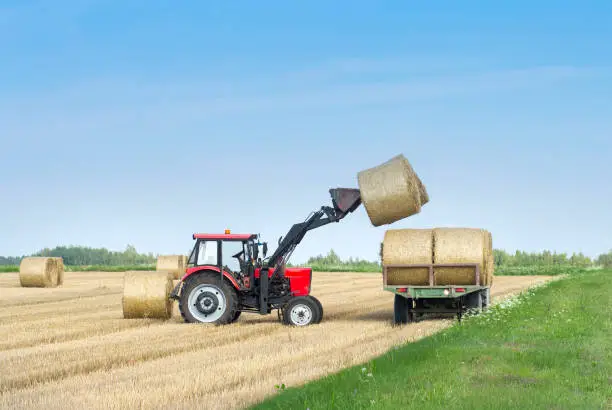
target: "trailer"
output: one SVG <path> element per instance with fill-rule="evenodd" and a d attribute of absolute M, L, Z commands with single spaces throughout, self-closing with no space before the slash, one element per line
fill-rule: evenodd
<path fill-rule="evenodd" d="M 403 265 L 397 264 L 383 265 L 383 286 L 384 290 L 394 293 L 394 324 L 403 324 L 420 320 L 426 314 L 455 314 L 459 322 L 466 311 L 471 310 L 479 312 L 487 309 L 490 304 L 490 286 L 481 285 L 480 270 L 480 265 L 472 263 L 436 264 L 417 264 Z M 429 268 L 429 285 L 416 285 L 408 283 L 398 284 L 388 284 L 388 278 L 387 271 L 392 268 Z M 440 267 L 474 268 L 474 283 L 463 285 L 451 285 L 437 284 L 435 276 L 435 269 Z"/>

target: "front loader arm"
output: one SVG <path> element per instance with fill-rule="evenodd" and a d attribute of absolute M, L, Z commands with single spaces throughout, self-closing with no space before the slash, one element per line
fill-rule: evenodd
<path fill-rule="evenodd" d="M 320 210 L 314 212 L 303 222 L 293 225 L 284 237 L 279 240 L 279 246 L 271 256 L 263 267 L 260 276 L 259 296 L 260 300 L 260 313 L 265 314 L 268 310 L 268 301 L 269 269 L 275 266 L 274 277 L 278 272 L 283 270 L 286 263 L 296 247 L 302 240 L 308 231 L 315 229 L 333 222 L 338 222 L 344 218 L 347 214 L 352 212 L 360 206 L 361 202 L 361 197 L 358 189 L 338 188 L 329 190 L 332 200 L 333 207 L 326 206 L 322 206 Z"/>
<path fill-rule="evenodd" d="M 321 209 L 311 214 L 304 222 L 293 225 L 284 237 L 279 241 L 279 246 L 272 255 L 268 259 L 267 266 L 271 267 L 279 265 L 279 262 L 286 262 L 294 249 L 302 240 L 308 231 L 318 228 L 333 222 L 338 222 L 344 218 L 347 214 L 353 212 L 361 203 L 360 193 L 358 189 L 336 188 L 329 191 L 332 198 L 333 207 L 326 206 L 322 206 Z"/>

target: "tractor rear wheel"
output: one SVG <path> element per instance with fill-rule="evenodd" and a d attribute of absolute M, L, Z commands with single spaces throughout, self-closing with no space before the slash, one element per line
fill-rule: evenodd
<path fill-rule="evenodd" d="M 212 272 L 205 272 L 189 277 L 183 287 L 179 302 L 179 309 L 186 322 L 193 323 L 212 323 L 220 325 L 231 323 L 236 316 L 238 304 L 238 296 L 236 290 L 216 273 Z"/>
<path fill-rule="evenodd" d="M 305 326 L 317 323 L 321 320 L 319 306 L 312 297 L 294 297 L 282 308 L 283 323 L 287 325 L 296 326 Z"/>

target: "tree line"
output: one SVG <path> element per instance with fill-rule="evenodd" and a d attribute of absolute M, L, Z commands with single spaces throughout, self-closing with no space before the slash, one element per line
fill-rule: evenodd
<path fill-rule="evenodd" d="M 589 267 L 597 265 L 609 267 L 612 256 L 612 249 L 606 254 L 599 255 L 595 260 L 581 253 L 573 253 L 569 255 L 566 253 L 557 253 L 546 250 L 539 253 L 531 252 L 517 251 L 513 254 L 507 252 L 502 250 L 495 249 L 494 254 L 495 266 L 564 266 Z"/>
<path fill-rule="evenodd" d="M 155 263 L 157 257 L 151 253 L 146 254 L 137 252 L 136 248 L 129 244 L 124 251 L 111 251 L 105 248 L 94 248 L 78 246 L 60 246 L 53 248 L 45 248 L 29 256 L 39 256 L 62 257 L 65 265 L 72 266 L 90 266 L 94 265 L 105 266 L 109 266 L 142 265 Z M 0 257 L 0 265 L 19 265 L 22 259 L 27 256 L 15 257 Z"/>
<path fill-rule="evenodd" d="M 140 265 L 155 264 L 157 256 L 151 253 L 138 253 L 134 246 L 128 245 L 124 251 L 111 251 L 105 248 L 93 248 L 78 246 L 59 246 L 51 249 L 47 248 L 28 256 L 44 256 L 63 257 L 65 265 L 74 266 L 90 266 L 94 265 L 105 266 Z M 586 267 L 595 266 L 612 267 L 612 250 L 593 259 L 580 253 L 569 254 L 544 251 L 539 253 L 519 251 L 512 253 L 502 250 L 494 249 L 495 267 L 542 266 L 565 266 Z M 316 266 L 349 266 L 366 269 L 380 266 L 381 260 L 372 261 L 356 258 L 341 259 L 332 248 L 327 255 L 319 255 L 309 258 L 306 264 Z M 0 265 L 19 265 L 24 256 L 18 257 L 0 257 Z"/>
<path fill-rule="evenodd" d="M 581 253 L 573 253 L 570 255 L 546 250 L 542 252 L 530 252 L 518 251 L 511 253 L 498 249 L 494 249 L 494 262 L 496 267 L 516 267 L 545 266 L 543 267 L 558 266 L 589 267 L 595 266 L 612 267 L 612 249 L 594 259 L 591 258 Z M 320 255 L 309 258 L 306 264 L 320 266 L 333 266 L 348 265 L 352 266 L 367 265 L 369 266 L 376 265 L 380 266 L 381 260 L 371 261 L 350 258 L 346 260 L 342 260 L 332 248 L 326 256 Z"/>

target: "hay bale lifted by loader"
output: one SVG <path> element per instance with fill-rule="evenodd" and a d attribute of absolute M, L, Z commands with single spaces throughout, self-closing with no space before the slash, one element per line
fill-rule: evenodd
<path fill-rule="evenodd" d="M 357 175 L 358 182 L 361 198 L 371 223 L 376 227 L 392 223 L 416 214 L 420 212 L 423 205 L 429 201 L 429 197 L 425 187 L 407 159 L 402 155 L 398 155 L 378 166 L 361 171 Z"/>

